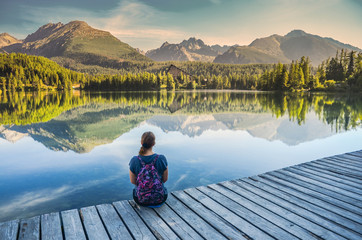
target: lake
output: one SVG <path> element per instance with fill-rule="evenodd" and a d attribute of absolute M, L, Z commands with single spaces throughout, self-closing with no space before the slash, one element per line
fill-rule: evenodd
<path fill-rule="evenodd" d="M 250 176 L 328 156 L 362 149 L 362 94 L 341 94 L 303 93 L 293 94 L 229 91 L 141 92 L 118 92 L 100 93 L 75 91 L 63 93 L 18 93 L 0 96 L 0 221 L 26 217 L 52 212 L 127 199 L 131 199 L 132 185 L 129 181 L 129 160 L 139 152 L 141 134 L 146 131 L 153 131 L 156 136 L 156 145 L 153 151 L 166 155 L 169 165 L 169 181 L 165 184 L 169 191 L 177 190 Z"/>

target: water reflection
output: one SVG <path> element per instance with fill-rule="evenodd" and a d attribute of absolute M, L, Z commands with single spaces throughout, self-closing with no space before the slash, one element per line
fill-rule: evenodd
<path fill-rule="evenodd" d="M 0 111 L 0 132 L 1 136 L 11 142 L 15 142 L 25 136 L 30 136 L 37 141 L 41 142 L 50 149 L 66 151 L 71 150 L 82 153 L 91 151 L 95 146 L 109 143 L 118 137 L 134 128 L 144 121 L 159 127 L 165 131 L 179 131 L 191 137 L 197 136 L 208 130 L 218 130 L 235 129 L 247 130 L 255 136 L 273 140 L 281 140 L 285 143 L 292 145 L 322 137 L 328 136 L 334 133 L 356 128 L 361 125 L 362 113 L 362 95 L 302 94 L 285 94 L 230 92 L 146 92 L 104 93 L 76 92 L 68 93 L 38 93 L 34 95 L 22 93 L 7 96 L 3 96 Z M 295 123 L 303 127 L 297 129 L 301 132 L 311 132 L 314 136 L 306 136 L 302 138 L 296 134 L 288 134 L 287 126 Z M 312 120 L 307 121 L 306 117 L 309 112 L 315 112 L 311 116 Z M 286 133 L 279 137 L 277 133 Z M 316 121 L 315 116 L 321 121 Z"/>
<path fill-rule="evenodd" d="M 74 93 L 38 93 L 34 95 L 22 93 L 0 97 L 0 221 L 27 216 L 131 198 L 131 186 L 128 176 L 128 163 L 130 158 L 138 152 L 140 135 L 149 129 L 157 135 L 155 151 L 166 155 L 170 165 L 170 177 L 167 186 L 170 191 L 253 175 L 326 156 L 361 149 L 362 95 L 302 94 L 284 94 L 233 92 L 178 92 L 102 93 L 76 92 Z"/>

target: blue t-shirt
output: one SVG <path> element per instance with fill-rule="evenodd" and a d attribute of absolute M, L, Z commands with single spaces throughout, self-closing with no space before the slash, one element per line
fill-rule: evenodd
<path fill-rule="evenodd" d="M 155 163 L 155 167 L 157 170 L 161 179 L 165 170 L 166 170 L 168 165 L 166 157 L 163 155 L 159 155 L 158 158 Z M 135 175 L 137 177 L 140 172 L 142 168 L 142 165 L 140 161 L 137 156 L 133 156 L 129 163 L 130 169 Z M 155 158 L 157 154 L 152 154 L 154 155 L 145 156 L 139 155 L 139 156 L 145 164 L 148 164 L 152 162 Z"/>

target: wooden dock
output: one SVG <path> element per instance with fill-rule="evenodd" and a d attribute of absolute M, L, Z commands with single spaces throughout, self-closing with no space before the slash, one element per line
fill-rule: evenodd
<path fill-rule="evenodd" d="M 77 209 L 47 214 L 26 219 L 16 220 L 0 223 L 0 240 L 24 239 L 28 240 L 37 239 L 69 240 L 82 239 L 98 240 L 109 239 L 261 239 L 329 239 L 362 239 L 362 150 L 354 152 L 324 158 L 252 177 L 173 192 L 169 197 L 165 205 L 157 209 L 140 207 L 132 201 L 122 201 Z"/>

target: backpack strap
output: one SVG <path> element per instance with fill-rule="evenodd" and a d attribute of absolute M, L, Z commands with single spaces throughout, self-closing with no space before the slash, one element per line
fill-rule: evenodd
<path fill-rule="evenodd" d="M 152 165 L 156 165 L 155 164 L 159 156 L 157 153 L 156 156 L 154 160 L 152 161 Z"/>
<path fill-rule="evenodd" d="M 139 160 L 143 168 L 145 165 L 146 165 L 144 161 L 143 162 L 139 155 L 137 157 Z"/>
<path fill-rule="evenodd" d="M 138 155 L 137 157 L 139 160 L 143 168 L 146 164 L 143 160 L 142 160 L 140 156 Z M 152 162 L 151 163 L 153 166 L 155 164 L 159 156 L 157 153 L 156 156 Z"/>

